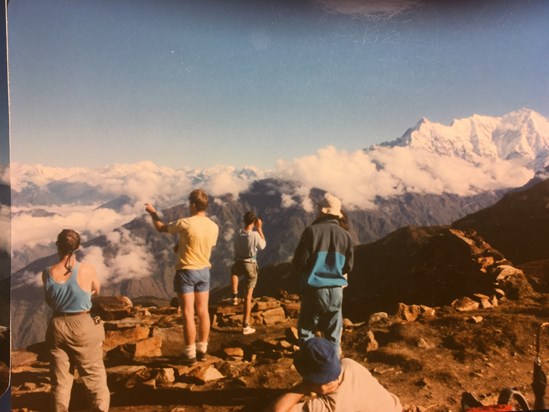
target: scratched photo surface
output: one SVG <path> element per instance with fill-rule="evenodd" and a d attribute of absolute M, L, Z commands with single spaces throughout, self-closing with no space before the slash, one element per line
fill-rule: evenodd
<path fill-rule="evenodd" d="M 10 311 L 10 202 L 9 179 L 9 120 L 8 97 L 7 64 L 6 29 L 5 7 L 0 14 L 0 101 L 0 397 L 0 410 L 6 406 L 3 394 L 7 389 L 9 381 L 10 347 L 9 341 Z"/>
<path fill-rule="evenodd" d="M 379 240 L 405 227 L 447 225 L 492 206 L 517 188 L 548 178 L 549 150 L 549 3 L 542 1 L 309 0 L 305 1 L 120 1 L 12 0 L 8 6 L 10 129 L 7 134 L 7 108 L 2 106 L 1 164 L 2 189 L 0 253 L 6 256 L 1 280 L 11 278 L 11 347 L 16 351 L 44 341 L 50 311 L 43 299 L 41 272 L 56 260 L 55 238 L 63 228 L 73 228 L 83 236 L 78 259 L 95 265 L 104 295 L 147 296 L 168 301 L 173 297 L 173 238 L 156 234 L 143 205 L 152 202 L 165 222 L 188 214 L 188 193 L 202 187 L 210 197 L 209 216 L 220 226 L 219 239 L 212 256 L 211 300 L 225 298 L 234 253 L 233 244 L 244 210 L 253 209 L 263 219 L 269 247 L 257 257 L 266 274 L 255 295 L 269 295 L 283 287 L 296 294 L 289 265 L 303 229 L 316 218 L 316 203 L 326 191 L 340 198 L 348 218 L 353 242 L 360 247 Z M 359 317 L 385 308 L 384 295 L 371 300 L 352 281 L 347 292 L 348 312 Z M 455 298 L 450 291 L 424 302 L 443 306 Z M 1 327 L 10 327 L 6 316 L 0 315 Z M 7 101 L 7 88 L 0 95 L 2 105 Z"/>

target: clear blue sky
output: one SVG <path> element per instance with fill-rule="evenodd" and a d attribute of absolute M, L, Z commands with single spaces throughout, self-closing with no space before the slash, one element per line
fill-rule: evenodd
<path fill-rule="evenodd" d="M 99 166 L 148 160 L 171 167 L 207 167 L 218 164 L 272 168 L 278 160 L 305 156 L 329 144 L 352 151 L 398 137 L 422 117 L 444 123 L 474 114 L 499 115 L 527 106 L 549 117 L 549 1 L 370 1 L 322 0 L 312 1 L 148 0 L 11 0 L 8 8 L 11 115 L 11 161 L 58 166 Z"/>

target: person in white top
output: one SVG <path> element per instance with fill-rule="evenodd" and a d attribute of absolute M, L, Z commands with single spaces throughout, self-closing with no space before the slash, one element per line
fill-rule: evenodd
<path fill-rule="evenodd" d="M 399 399 L 380 384 L 364 366 L 348 358 L 340 359 L 335 345 L 324 338 L 314 337 L 304 342 L 300 350 L 295 354 L 294 365 L 304 380 L 274 401 L 265 411 L 270 412 L 298 412 L 302 411 L 315 412 L 404 412 Z M 317 396 L 304 400 L 304 396 L 314 392 Z"/>
<path fill-rule="evenodd" d="M 266 240 L 262 229 L 263 223 L 261 219 L 257 217 L 254 212 L 249 211 L 244 214 L 244 221 L 245 227 L 241 229 L 235 239 L 234 245 L 235 255 L 235 262 L 231 269 L 231 278 L 233 297 L 233 305 L 239 304 L 238 293 L 239 276 L 246 278 L 246 292 L 244 300 L 243 331 L 245 335 L 254 333 L 255 329 L 250 326 L 251 306 L 253 291 L 257 283 L 257 279 L 259 270 L 257 262 L 257 252 L 266 248 Z"/>

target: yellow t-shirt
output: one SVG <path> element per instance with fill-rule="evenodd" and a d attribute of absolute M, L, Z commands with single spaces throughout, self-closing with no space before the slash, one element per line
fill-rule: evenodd
<path fill-rule="evenodd" d="M 207 267 L 211 267 L 210 258 L 212 249 L 216 244 L 219 230 L 217 224 L 207 217 L 203 215 L 195 215 L 190 217 L 184 218 L 178 220 L 167 224 L 168 232 L 174 234 L 179 233 L 178 260 L 176 265 L 176 269 L 202 269 Z"/>

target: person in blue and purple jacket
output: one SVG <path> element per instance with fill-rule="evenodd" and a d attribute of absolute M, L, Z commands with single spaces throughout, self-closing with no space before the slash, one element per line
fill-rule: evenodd
<path fill-rule="evenodd" d="M 340 220 L 343 216 L 341 209 L 341 201 L 327 192 L 318 206 L 318 218 L 309 226 L 305 228 L 295 252 L 292 263 L 299 276 L 302 299 L 298 323 L 298 330 L 300 346 L 306 341 L 314 336 L 317 330 L 322 332 L 323 336 L 334 345 L 339 354 L 343 322 L 342 313 L 343 287 L 347 286 L 347 280 L 346 275 L 351 271 L 353 263 L 353 247 L 351 237 L 346 229 L 341 226 Z"/>

